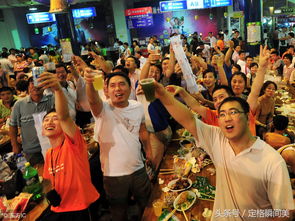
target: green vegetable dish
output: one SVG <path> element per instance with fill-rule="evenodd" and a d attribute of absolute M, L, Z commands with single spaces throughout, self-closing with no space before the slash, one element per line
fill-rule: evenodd
<path fill-rule="evenodd" d="M 209 199 L 214 200 L 215 196 L 215 190 L 216 190 L 215 186 L 211 185 L 209 182 L 208 178 L 200 176 L 198 176 L 197 175 L 196 180 L 192 185 L 192 187 L 198 189 L 198 190 L 200 194 L 202 196 L 198 198 L 202 199 Z"/>

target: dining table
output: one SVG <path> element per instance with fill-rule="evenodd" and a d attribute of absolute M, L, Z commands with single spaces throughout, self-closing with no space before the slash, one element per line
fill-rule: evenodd
<path fill-rule="evenodd" d="M 178 155 L 178 149 L 180 148 L 179 141 L 180 139 L 174 139 L 168 146 L 162 161 L 160 165 L 157 181 L 153 186 L 151 196 L 143 214 L 142 221 L 154 221 L 161 220 L 155 214 L 153 207 L 153 203 L 157 200 L 162 200 L 163 202 L 166 193 L 163 190 L 171 180 L 175 178 L 173 170 L 173 165 L 174 157 Z M 213 210 L 213 206 L 214 200 L 205 200 L 197 198 L 197 199 L 191 208 L 185 211 L 185 215 L 189 221 L 194 220 L 205 221 L 210 220 L 210 217 L 205 217 L 202 215 L 205 210 Z M 210 185 L 216 186 L 216 176 L 214 172 L 214 164 L 209 164 L 196 173 L 190 172 L 187 177 L 193 182 L 196 180 L 197 176 L 205 177 L 208 178 Z M 185 220 L 183 212 L 177 211 L 174 214 L 175 219 L 169 219 L 172 220 Z M 166 213 L 173 211 L 173 206 L 169 208 L 163 208 L 163 211 L 166 210 Z M 163 182 L 163 184 L 159 184 L 159 180 Z M 192 188 L 186 190 L 192 190 Z"/>

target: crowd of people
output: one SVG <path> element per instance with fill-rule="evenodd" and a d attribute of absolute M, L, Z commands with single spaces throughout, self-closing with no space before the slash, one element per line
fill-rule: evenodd
<path fill-rule="evenodd" d="M 283 147 L 294 142 L 295 136 L 288 129 L 288 117 L 275 114 L 275 103 L 274 98 L 278 85 L 273 81 L 267 79 L 267 75 L 271 74 L 282 79 L 285 85 L 295 83 L 295 69 L 294 32 L 278 35 L 279 44 L 274 38 L 272 46 L 260 47 L 260 54 L 256 57 L 250 56 L 237 30 L 230 36 L 227 31 L 217 33 L 217 40 L 211 31 L 206 37 L 199 36 L 197 32 L 188 37 L 181 35 L 184 50 L 199 88 L 199 93 L 189 93 L 181 66 L 178 62 L 172 44 L 166 51 L 155 36 L 150 37 L 147 47 L 148 56 L 144 57 L 137 41 L 133 41 L 131 51 L 128 43 L 122 43 L 117 39 L 115 45 L 119 50 L 119 57 L 116 62 L 99 55 L 99 49 L 93 44 L 84 47 L 81 56 L 73 56 L 71 62 L 64 63 L 59 49 L 50 45 L 42 49 L 31 48 L 18 50 L 2 48 L 0 63 L 1 84 L 0 89 L 0 124 L 8 126 L 13 153 L 23 152 L 27 160 L 33 165 L 44 163 L 44 159 L 41 149 L 40 134 L 36 128 L 36 118 L 42 117 L 42 136 L 48 137 L 51 147 L 46 153 L 43 177 L 51 182 L 52 188 L 61 198 L 59 204 L 51 207 L 50 213 L 46 214 L 46 220 L 72 220 L 91 219 L 88 210 L 98 199 L 102 191 L 105 195 L 114 221 L 127 220 L 128 201 L 132 198 L 137 204 L 140 218 L 148 202 L 152 188 L 151 181 L 155 180 L 156 173 L 175 129 L 176 122 L 184 127 L 194 136 L 196 143 L 206 151 L 214 163 L 217 173 L 216 199 L 214 205 L 213 220 L 219 220 L 214 216 L 217 210 L 236 209 L 246 212 L 244 218 L 251 209 L 278 209 L 290 211 L 290 220 L 294 206 L 290 177 L 294 180 L 295 168 L 295 146 Z M 79 129 L 94 121 L 94 138 L 99 145 L 103 189 L 96 190 L 91 181 L 86 145 Z M 154 78 L 156 100 L 147 102 L 139 81 L 147 78 Z M 45 66 L 45 71 L 36 82 L 32 74 L 32 67 Z M 96 91 L 94 87 L 95 75 L 102 75 L 104 82 L 103 90 Z M 288 28 L 283 28 L 282 33 L 286 33 Z"/>

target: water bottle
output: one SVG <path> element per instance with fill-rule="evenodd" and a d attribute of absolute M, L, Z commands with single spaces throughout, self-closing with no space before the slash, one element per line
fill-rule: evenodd
<path fill-rule="evenodd" d="M 22 153 L 18 153 L 20 154 L 17 154 L 17 158 L 16 161 L 17 167 L 22 173 L 23 175 L 25 171 L 25 163 L 27 162 L 25 158 Z"/>
<path fill-rule="evenodd" d="M 37 200 L 42 198 L 42 185 L 39 180 L 38 171 L 34 168 L 31 166 L 29 162 L 26 162 L 25 165 L 25 171 L 23 175 L 24 180 L 25 178 L 26 185 L 23 190 L 25 192 L 27 192 L 33 194 L 32 199 L 33 201 L 37 201 Z"/>

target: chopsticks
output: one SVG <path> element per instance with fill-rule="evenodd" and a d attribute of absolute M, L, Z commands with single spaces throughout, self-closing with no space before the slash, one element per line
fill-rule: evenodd
<path fill-rule="evenodd" d="M 186 221 L 188 221 L 188 219 L 184 210 L 182 209 L 184 208 L 181 209 L 182 211 Z"/>
<path fill-rule="evenodd" d="M 213 198 L 214 199 L 213 197 L 204 193 L 200 192 L 200 194 L 209 198 Z"/>
<path fill-rule="evenodd" d="M 164 169 L 160 169 L 159 175 L 164 175 L 173 174 L 174 173 L 174 169 L 170 169 L 166 168 L 168 169 L 162 168 Z"/>
<path fill-rule="evenodd" d="M 159 170 L 163 172 L 166 171 L 173 171 L 174 169 L 165 168 L 167 169 L 163 168 L 162 168 Z"/>
<path fill-rule="evenodd" d="M 175 172 L 173 171 L 168 171 L 166 172 L 159 172 L 159 175 L 164 175 L 173 174 Z"/>
<path fill-rule="evenodd" d="M 179 138 L 171 139 L 171 141 L 178 141 L 187 140 L 189 138 L 185 137 L 183 138 Z"/>
<path fill-rule="evenodd" d="M 175 208 L 173 211 L 166 216 L 163 220 L 163 221 L 167 221 L 172 217 L 176 210 Z"/>
<path fill-rule="evenodd" d="M 198 199 L 206 201 L 214 202 L 214 200 L 201 198 L 198 198 Z"/>

